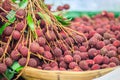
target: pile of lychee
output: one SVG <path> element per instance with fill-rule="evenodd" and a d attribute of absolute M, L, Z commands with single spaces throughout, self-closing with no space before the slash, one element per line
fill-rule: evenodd
<path fill-rule="evenodd" d="M 72 29 L 84 34 L 86 36 L 87 40 L 86 42 L 86 38 L 77 34 L 73 34 L 68 36 L 64 31 L 58 30 L 58 33 L 50 26 L 49 28 L 49 32 L 48 32 L 46 27 L 45 21 L 38 17 L 38 15 L 35 16 L 37 20 L 41 19 L 40 28 L 36 28 L 36 31 L 37 37 L 35 40 L 34 37 L 29 36 L 29 28 L 25 26 L 27 26 L 25 18 L 26 14 L 25 10 L 23 9 L 18 9 L 16 13 L 16 17 L 17 19 L 16 24 L 12 24 L 6 27 L 3 33 L 0 37 L 0 41 L 2 41 L 0 49 L 0 56 L 2 60 L 0 60 L 0 73 L 4 73 L 6 71 L 7 67 L 9 67 L 14 63 L 12 62 L 16 61 L 22 66 L 28 66 L 36 68 L 43 70 L 58 70 L 65 71 L 63 70 L 81 71 L 94 70 L 113 67 L 118 66 L 120 63 L 120 19 L 114 17 L 114 13 L 102 12 L 102 13 L 90 18 L 91 17 L 86 17 L 76 18 L 74 19 L 69 27 Z M 9 11 L 11 10 L 10 3 L 6 2 L 9 0 L 5 0 L 5 1 L 2 6 L 3 10 Z M 0 10 L 0 15 L 5 18 L 5 12 Z M 58 38 L 61 36 L 62 37 L 62 41 Z M 4 5 L 8 5 L 10 7 L 8 7 Z M 27 59 L 29 55 L 30 59 Z M 2 20 L 1 23 L 3 24 Z M 68 32 L 71 33 L 73 32 Z"/>

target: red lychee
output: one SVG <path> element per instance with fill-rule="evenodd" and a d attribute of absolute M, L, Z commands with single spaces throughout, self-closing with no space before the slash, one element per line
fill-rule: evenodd
<path fill-rule="evenodd" d="M 89 68 L 88 63 L 84 60 L 82 61 L 81 62 L 80 60 L 79 65 L 82 70 L 88 70 Z"/>
<path fill-rule="evenodd" d="M 103 56 L 99 55 L 98 55 L 96 56 L 95 56 L 93 60 L 94 60 L 96 64 L 100 64 L 103 63 Z"/>
<path fill-rule="evenodd" d="M 65 55 L 64 60 L 66 63 L 69 63 L 73 61 L 73 57 L 70 55 Z"/>
<path fill-rule="evenodd" d="M 69 68 L 72 69 L 73 69 L 77 66 L 79 65 L 75 62 L 71 62 L 70 64 L 69 62 Z"/>
<path fill-rule="evenodd" d="M 100 69 L 100 65 L 98 64 L 94 64 L 91 68 L 92 70 L 96 70 Z"/>

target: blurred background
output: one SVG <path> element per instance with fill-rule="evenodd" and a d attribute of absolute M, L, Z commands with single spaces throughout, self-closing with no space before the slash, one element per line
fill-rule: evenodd
<path fill-rule="evenodd" d="M 70 4 L 70 8 L 71 6 L 70 11 L 100 11 L 104 10 L 111 11 L 118 11 L 116 12 L 120 11 L 120 0 L 45 0 L 45 3 L 49 4 L 53 4 L 54 5 L 52 9 L 53 10 L 55 10 L 57 6 L 67 4 L 65 3 Z"/>

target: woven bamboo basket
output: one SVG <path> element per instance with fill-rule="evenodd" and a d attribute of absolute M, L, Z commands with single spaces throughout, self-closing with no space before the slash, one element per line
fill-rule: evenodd
<path fill-rule="evenodd" d="M 27 80 L 91 80 L 95 78 L 99 77 L 107 73 L 112 71 L 112 70 L 116 69 L 116 67 L 114 68 L 110 68 L 97 70 L 89 71 L 78 72 L 68 71 L 53 71 L 41 70 L 29 67 L 27 67 L 24 71 L 22 76 Z"/>

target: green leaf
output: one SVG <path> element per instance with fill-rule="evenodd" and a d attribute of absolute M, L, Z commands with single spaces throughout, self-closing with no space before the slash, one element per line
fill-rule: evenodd
<path fill-rule="evenodd" d="M 35 32 L 35 26 L 34 28 L 35 25 L 33 21 L 32 16 L 29 14 L 28 13 L 27 20 L 28 25 L 32 31 L 35 38 L 37 38 L 37 34 Z"/>
<path fill-rule="evenodd" d="M 35 31 L 34 24 L 33 20 L 30 14 L 28 14 L 27 18 L 27 22 L 29 26 L 32 31 Z"/>
<path fill-rule="evenodd" d="M 14 62 L 12 66 L 11 65 L 11 69 L 15 71 L 22 66 L 17 62 Z"/>
<path fill-rule="evenodd" d="M 21 70 L 25 67 L 22 66 L 18 68 L 17 67 L 16 72 L 22 71 Z"/>
<path fill-rule="evenodd" d="M 11 23 L 8 22 L 6 23 L 2 26 L 1 26 L 0 30 L 0 34 L 1 36 L 6 27 L 10 25 Z"/>
<path fill-rule="evenodd" d="M 65 19 L 61 16 L 55 16 L 58 21 L 63 25 L 66 26 L 70 25 L 71 18 L 69 19 Z"/>
<path fill-rule="evenodd" d="M 5 77 L 6 76 L 8 80 L 10 80 L 15 76 L 13 75 L 17 72 L 11 70 L 11 69 L 8 68 L 5 73 Z"/>
<path fill-rule="evenodd" d="M 12 0 L 12 2 L 17 3 L 17 4 L 20 3 L 20 0 Z"/>
<path fill-rule="evenodd" d="M 51 20 L 50 16 L 46 15 L 48 14 L 43 14 L 39 12 L 37 13 L 44 21 L 48 21 L 50 25 L 52 23 Z"/>
<path fill-rule="evenodd" d="M 13 23 L 16 19 L 15 14 L 17 13 L 13 10 L 11 10 L 6 17 L 9 21 L 9 22 Z"/>
<path fill-rule="evenodd" d="M 22 0 L 19 4 L 19 6 L 22 10 L 23 9 L 28 5 L 28 0 Z"/>

